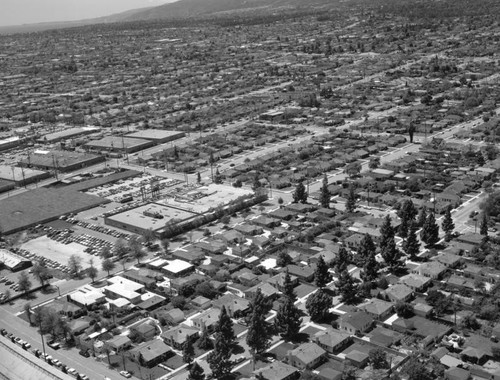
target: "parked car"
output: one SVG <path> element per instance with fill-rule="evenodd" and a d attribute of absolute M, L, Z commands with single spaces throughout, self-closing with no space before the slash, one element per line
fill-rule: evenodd
<path fill-rule="evenodd" d="M 61 346 L 62 345 L 58 342 L 52 341 L 48 343 L 47 344 L 47 345 L 55 350 L 59 349 Z"/>
<path fill-rule="evenodd" d="M 120 374 L 126 378 L 130 378 L 133 376 L 127 371 L 120 371 Z"/>

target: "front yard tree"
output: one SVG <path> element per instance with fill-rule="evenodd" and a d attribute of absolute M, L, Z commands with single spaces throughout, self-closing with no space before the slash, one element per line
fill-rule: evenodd
<path fill-rule="evenodd" d="M 422 241 L 424 241 L 427 245 L 431 246 L 436 244 L 439 240 L 439 227 L 436 222 L 435 217 L 433 212 L 429 213 L 420 233 L 420 237 Z"/>
<path fill-rule="evenodd" d="M 115 267 L 115 263 L 111 260 L 109 258 L 104 260 L 103 259 L 101 266 L 102 264 L 102 269 L 108 273 L 108 276 L 110 276 L 110 271 L 114 269 Z"/>
<path fill-rule="evenodd" d="M 246 343 L 247 343 L 253 356 L 254 362 L 268 347 L 269 349 L 271 338 L 271 334 L 270 327 L 268 323 L 265 319 L 265 314 L 260 313 L 261 307 L 255 304 L 253 305 L 251 317 L 248 330 L 246 339 Z M 253 302 L 259 302 L 255 296 Z"/>
<path fill-rule="evenodd" d="M 25 303 L 27 304 L 24 304 L 23 308 L 27 318 L 30 325 L 32 325 L 32 321 L 31 317 L 32 313 L 31 308 L 31 304 L 29 303 Z"/>
<path fill-rule="evenodd" d="M 370 259 L 371 256 L 375 256 L 376 252 L 376 247 L 371 236 L 369 234 L 365 234 L 363 238 L 360 243 L 357 253 L 363 263 Z"/>
<path fill-rule="evenodd" d="M 301 323 L 300 311 L 294 304 L 294 300 L 286 296 L 284 302 L 280 305 L 276 316 L 275 323 L 276 330 L 278 331 L 284 340 L 288 341 L 292 341 L 298 334 L 300 329 Z"/>
<path fill-rule="evenodd" d="M 375 157 L 371 159 L 370 158 L 369 165 L 368 164 L 369 168 L 370 169 L 372 170 L 378 168 L 380 165 L 380 159 L 379 157 Z"/>
<path fill-rule="evenodd" d="M 390 239 L 386 245 L 381 251 L 381 255 L 384 261 L 389 268 L 392 273 L 396 273 L 402 268 L 403 264 L 401 260 L 401 253 L 397 247 L 394 238 Z"/>
<path fill-rule="evenodd" d="M 417 232 L 417 227 L 415 223 L 411 222 L 413 223 L 410 223 L 408 237 L 405 243 L 404 242 L 403 248 L 405 251 L 406 255 L 408 255 L 411 260 L 415 259 L 419 253 L 420 249 L 420 243 L 418 240 L 416 230 Z"/>
<path fill-rule="evenodd" d="M 200 337 L 197 343 L 199 349 L 203 350 L 207 350 L 212 349 L 213 345 L 212 341 L 209 336 L 208 330 L 204 327 L 203 326 Z"/>
<path fill-rule="evenodd" d="M 355 211 L 356 207 L 356 197 L 353 185 L 351 184 L 349 188 L 349 193 L 346 201 L 345 208 L 347 213 L 352 213 Z"/>
<path fill-rule="evenodd" d="M 384 221 L 380 228 L 380 248 L 382 252 L 386 246 L 392 241 L 393 241 L 395 236 L 395 232 L 391 222 L 391 218 L 389 214 L 387 214 L 384 219 Z"/>
<path fill-rule="evenodd" d="M 228 349 L 232 350 L 232 346 L 233 346 L 236 338 L 234 332 L 233 327 L 233 323 L 227 312 L 226 308 L 223 306 L 220 313 L 219 318 L 216 329 L 216 333 L 221 333 L 223 337 L 226 342 Z"/>
<path fill-rule="evenodd" d="M 334 260 L 335 265 L 334 266 L 335 271 L 338 275 L 340 273 L 347 268 L 351 261 L 351 258 L 348 251 L 347 250 L 344 246 L 340 246 L 337 256 Z M 331 277 L 330 280 L 331 282 Z"/>
<path fill-rule="evenodd" d="M 485 237 L 488 237 L 488 218 L 485 212 L 483 212 L 480 227 L 480 234 Z"/>
<path fill-rule="evenodd" d="M 309 296 L 306 302 L 306 309 L 310 317 L 313 322 L 319 322 L 325 318 L 329 311 L 332 306 L 332 299 L 329 295 L 325 293 L 323 289 L 319 289 L 318 291 L 313 294 Z"/>
<path fill-rule="evenodd" d="M 448 243 L 452 238 L 452 234 L 455 227 L 451 213 L 451 209 L 452 209 L 451 205 L 446 208 L 446 209 L 441 226 L 441 227 L 445 234 L 445 239 Z"/>
<path fill-rule="evenodd" d="M 216 379 L 225 379 L 229 374 L 231 370 L 232 364 L 230 360 L 231 352 L 227 347 L 225 339 L 221 333 L 216 333 L 215 338 L 214 348 L 209 354 L 207 358 L 210 368 L 212 372 L 212 377 Z"/>
<path fill-rule="evenodd" d="M 427 219 L 427 210 L 425 206 L 420 210 L 420 212 L 418 216 L 417 224 L 419 227 L 423 227 L 424 224 Z"/>
<path fill-rule="evenodd" d="M 188 338 L 184 343 L 182 347 L 183 349 L 182 354 L 184 363 L 188 364 L 189 366 L 193 360 L 195 356 L 195 352 L 193 344 L 193 340 L 192 338 Z"/>
<path fill-rule="evenodd" d="M 299 202 L 304 204 L 308 202 L 307 201 L 308 195 L 305 187 L 302 181 L 297 184 L 297 185 L 293 194 L 293 203 L 299 203 Z"/>
<path fill-rule="evenodd" d="M 285 271 L 285 275 L 283 283 L 282 292 L 284 297 L 290 298 L 294 302 L 295 302 L 297 297 L 295 293 L 293 283 L 292 285 L 290 274 L 289 276 L 288 267 Z"/>
<path fill-rule="evenodd" d="M 205 377 L 203 368 L 195 361 L 191 366 L 189 371 L 188 380 L 205 380 Z"/>
<path fill-rule="evenodd" d="M 337 287 L 341 296 L 341 301 L 346 304 L 355 304 L 357 300 L 357 291 L 358 289 L 355 283 L 354 279 L 350 274 L 346 268 L 345 270 L 341 272 L 336 283 L 336 287 Z"/>
<path fill-rule="evenodd" d="M 332 276 L 326 263 L 322 255 L 320 255 L 316 267 L 314 274 L 314 279 L 316 286 L 320 288 L 324 288 L 332 279 Z"/>
<path fill-rule="evenodd" d="M 360 275 L 363 281 L 368 282 L 372 282 L 378 279 L 378 269 L 379 265 L 377 261 L 376 262 L 375 252 L 374 252 L 371 254 L 365 259 L 363 267 Z"/>
<path fill-rule="evenodd" d="M 328 188 L 328 179 L 326 174 L 325 172 L 324 176 L 321 189 L 320 192 L 319 201 L 322 207 L 325 208 L 329 208 L 330 206 L 330 202 L 331 196 L 330 192 Z"/>

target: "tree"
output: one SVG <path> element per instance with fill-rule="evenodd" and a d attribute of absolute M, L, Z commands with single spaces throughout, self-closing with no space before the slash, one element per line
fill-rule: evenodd
<path fill-rule="evenodd" d="M 283 249 L 278 254 L 277 260 L 276 264 L 280 267 L 285 267 L 293 262 L 293 261 L 290 255 Z"/>
<path fill-rule="evenodd" d="M 355 194 L 353 185 L 351 184 L 349 188 L 349 193 L 346 201 L 345 208 L 347 213 L 352 213 L 355 211 L 356 207 L 356 196 Z"/>
<path fill-rule="evenodd" d="M 368 260 L 369 260 L 371 256 L 375 256 L 376 252 L 376 247 L 371 236 L 369 234 L 365 234 L 358 247 L 357 252 L 358 255 L 361 259 L 362 263 L 364 263 Z"/>
<path fill-rule="evenodd" d="M 71 272 L 75 277 L 78 276 L 82 268 L 81 261 L 82 261 L 81 257 L 78 256 L 73 254 L 69 257 L 68 262 L 68 267 Z"/>
<path fill-rule="evenodd" d="M 191 366 L 189 371 L 188 380 L 205 380 L 204 370 L 202 368 L 199 364 L 195 361 Z"/>
<path fill-rule="evenodd" d="M 351 262 L 351 256 L 347 250 L 344 246 L 340 246 L 338 252 L 336 256 L 332 261 L 334 265 L 334 269 L 337 274 L 348 268 L 348 266 Z"/>
<path fill-rule="evenodd" d="M 433 378 L 432 374 L 428 371 L 426 365 L 420 362 L 417 356 L 412 356 L 407 362 L 404 366 L 402 372 L 408 376 L 408 380 L 432 380 Z"/>
<path fill-rule="evenodd" d="M 148 228 L 150 229 L 145 230 L 142 235 L 142 239 L 146 244 L 150 244 L 152 243 L 156 240 L 156 236 L 152 228 Z"/>
<path fill-rule="evenodd" d="M 413 143 L 414 131 L 415 133 L 416 128 L 413 123 L 411 123 L 408 129 L 409 139 L 410 137 L 410 143 Z"/>
<path fill-rule="evenodd" d="M 423 227 L 424 224 L 427 219 L 427 210 L 425 206 L 423 207 L 422 207 L 418 216 L 418 219 L 417 224 L 419 227 Z"/>
<path fill-rule="evenodd" d="M 107 245 L 106 245 L 101 249 L 100 253 L 100 257 L 103 259 L 108 259 L 112 257 L 113 255 L 109 246 Z"/>
<path fill-rule="evenodd" d="M 200 172 L 197 172 L 197 183 L 200 184 L 201 182 L 201 176 Z"/>
<path fill-rule="evenodd" d="M 246 341 L 253 355 L 254 359 L 261 354 L 269 347 L 271 335 L 271 329 L 269 324 L 265 319 L 267 315 L 272 307 L 272 303 L 270 299 L 264 296 L 259 288 L 253 298 L 249 306 L 250 307 L 249 328 L 247 334 Z"/>
<path fill-rule="evenodd" d="M 358 298 L 357 295 L 357 291 L 358 289 L 355 283 L 354 279 L 350 274 L 346 268 L 339 275 L 337 283 L 336 281 L 336 286 L 338 289 L 341 296 L 341 301 L 346 304 L 355 304 Z"/>
<path fill-rule="evenodd" d="M 424 241 L 427 245 L 431 246 L 435 244 L 439 241 L 439 227 L 436 222 L 434 215 L 434 213 L 430 212 L 424 224 L 420 233 L 420 237 L 422 241 Z"/>
<path fill-rule="evenodd" d="M 294 286 L 291 281 L 291 277 L 289 276 L 288 267 L 285 271 L 285 274 L 283 283 L 282 288 L 282 292 L 283 296 L 290 299 L 294 302 L 296 301 L 296 295 L 294 290 Z"/>
<path fill-rule="evenodd" d="M 87 273 L 90 278 L 91 278 L 92 282 L 93 283 L 98 274 L 98 270 L 94 267 L 93 263 L 93 259 L 91 258 L 89 261 L 90 266 L 87 269 Z"/>
<path fill-rule="evenodd" d="M 385 351 L 383 349 L 379 348 L 374 348 L 369 351 L 369 360 L 373 369 L 388 369 L 389 367 L 389 363 L 387 359 L 387 355 Z"/>
<path fill-rule="evenodd" d="M 44 263 L 37 261 L 36 261 L 33 266 L 32 268 L 32 272 L 34 276 L 38 279 L 42 287 L 44 285 L 45 281 L 49 279 L 50 277 L 48 270 Z"/>
<path fill-rule="evenodd" d="M 225 342 L 227 348 L 230 353 L 236 339 L 233 328 L 233 323 L 227 312 L 225 306 L 223 306 L 220 313 L 217 325 L 215 329 L 215 334 L 221 334 Z"/>
<path fill-rule="evenodd" d="M 109 258 L 103 260 L 101 266 L 102 264 L 102 269 L 108 273 L 108 276 L 110 276 L 110 271 L 112 271 L 115 267 L 115 263 L 111 260 Z"/>
<path fill-rule="evenodd" d="M 329 208 L 330 206 L 330 202 L 331 196 L 330 192 L 328 188 L 328 179 L 326 174 L 325 172 L 324 176 L 321 189 L 320 190 L 319 202 L 322 207 L 325 208 Z"/>
<path fill-rule="evenodd" d="M 321 289 L 320 289 L 313 294 L 309 296 L 306 302 L 306 309 L 312 321 L 319 322 L 325 318 L 329 311 L 332 306 L 332 298 Z"/>
<path fill-rule="evenodd" d="M 225 379 L 229 374 L 231 370 L 232 364 L 229 359 L 230 359 L 231 354 L 226 346 L 226 342 L 221 333 L 216 333 L 215 338 L 214 348 L 209 354 L 207 358 L 210 368 L 212 372 L 212 378 L 218 379 Z"/>
<path fill-rule="evenodd" d="M 184 343 L 182 347 L 183 349 L 182 354 L 184 363 L 189 364 L 193 361 L 195 354 L 195 352 L 192 338 L 188 338 Z"/>
<path fill-rule="evenodd" d="M 23 308 L 27 318 L 30 325 L 32 324 L 32 320 L 31 317 L 32 313 L 31 308 L 31 304 L 29 303 L 25 303 L 27 304 L 24 304 Z"/>
<path fill-rule="evenodd" d="M 378 273 L 379 265 L 376 259 L 375 251 L 373 251 L 364 261 L 363 269 L 362 270 L 360 276 L 363 281 L 367 282 L 371 282 L 375 281 L 378 277 Z"/>
<path fill-rule="evenodd" d="M 398 316 L 402 318 L 409 318 L 413 316 L 414 310 L 413 306 L 410 304 L 406 302 L 400 301 L 398 301 L 395 306 L 395 310 Z"/>
<path fill-rule="evenodd" d="M 205 327 L 203 327 L 201 333 L 200 337 L 197 343 L 199 349 L 204 350 L 208 350 L 212 348 L 213 346 L 212 340 L 210 339 L 208 331 Z"/>
<path fill-rule="evenodd" d="M 32 284 L 28 276 L 25 272 L 21 272 L 18 277 L 18 281 L 19 291 L 25 293 L 25 295 L 27 294 L 30 289 L 32 285 Z"/>
<path fill-rule="evenodd" d="M 308 195 L 305 187 L 302 181 L 297 184 L 297 185 L 293 194 L 293 203 L 299 203 L 299 202 L 304 204 L 308 202 L 307 201 Z"/>
<path fill-rule="evenodd" d="M 160 242 L 163 249 L 166 255 L 167 252 L 168 254 L 170 243 L 169 239 L 163 238 Z"/>
<path fill-rule="evenodd" d="M 294 305 L 294 299 L 287 296 L 285 296 L 284 302 L 279 306 L 277 314 L 275 320 L 275 326 L 277 331 L 281 334 L 282 338 L 288 341 L 293 340 L 298 334 L 300 329 L 301 323 L 300 312 L 298 308 Z"/>
<path fill-rule="evenodd" d="M 119 258 L 121 259 L 128 255 L 129 250 L 126 242 L 123 238 L 119 238 L 115 243 L 114 248 L 115 255 Z"/>
<path fill-rule="evenodd" d="M 360 163 L 358 162 L 353 162 L 345 166 L 344 172 L 350 177 L 354 177 L 358 175 L 361 171 L 362 167 Z"/>
<path fill-rule="evenodd" d="M 488 238 L 488 218 L 485 212 L 483 212 L 483 214 L 480 226 L 480 233 L 483 237 Z"/>
<path fill-rule="evenodd" d="M 388 241 L 386 246 L 381 250 L 381 255 L 389 269 L 392 273 L 396 273 L 402 268 L 403 264 L 401 260 L 401 252 L 397 247 L 395 242 L 394 237 Z"/>
<path fill-rule="evenodd" d="M 380 159 L 379 157 L 375 157 L 371 159 L 370 158 L 369 165 L 368 164 L 369 168 L 370 169 L 372 170 L 378 168 L 380 165 Z"/>
<path fill-rule="evenodd" d="M 215 176 L 213 180 L 214 183 L 217 184 L 222 184 L 223 181 L 222 176 L 219 171 L 219 169 L 217 166 Z"/>
<path fill-rule="evenodd" d="M 284 201 L 282 197 L 279 197 L 277 200 L 279 205 L 281 205 L 279 206 L 283 205 Z"/>
<path fill-rule="evenodd" d="M 408 255 L 411 260 L 414 260 L 417 256 L 420 250 L 420 244 L 418 240 L 416 230 L 417 232 L 417 227 L 415 223 L 411 222 L 409 226 L 409 232 L 408 237 L 403 246 L 404 252 L 405 250 L 406 255 Z"/>
<path fill-rule="evenodd" d="M 322 288 L 323 288 L 332 280 L 332 276 L 327 265 L 324 260 L 323 256 L 321 255 L 318 260 L 314 273 L 314 280 L 317 287 Z"/>
<path fill-rule="evenodd" d="M 441 227 L 445 234 L 445 239 L 448 243 L 452 238 L 452 234 L 455 227 L 452 217 L 451 212 L 452 206 L 451 208 L 451 205 L 446 208 L 446 209 L 441 226 Z"/>
<path fill-rule="evenodd" d="M 398 212 L 398 216 L 403 220 L 404 219 L 408 221 L 414 221 L 418 213 L 411 199 L 406 199 L 403 203 L 401 207 Z"/>
<path fill-rule="evenodd" d="M 384 221 L 380 228 L 380 243 L 379 245 L 382 252 L 390 242 L 394 240 L 395 234 L 394 228 L 392 226 L 391 218 L 389 214 L 387 214 L 384 219 Z"/>

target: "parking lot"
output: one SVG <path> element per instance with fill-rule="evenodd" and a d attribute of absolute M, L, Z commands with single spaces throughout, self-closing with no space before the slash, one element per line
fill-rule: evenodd
<path fill-rule="evenodd" d="M 32 284 L 32 288 L 40 285 L 38 280 L 27 270 L 22 271 L 13 273 L 9 270 L 5 269 L 0 271 L 0 302 L 2 302 L 5 297 L 5 294 L 7 294 L 7 290 L 9 292 L 11 297 L 17 296 L 19 293 L 17 289 L 18 279 L 21 272 L 26 272 Z"/>
<path fill-rule="evenodd" d="M 47 236 L 43 236 L 29 241 L 21 245 L 21 248 L 37 254 L 40 256 L 53 260 L 61 264 L 66 265 L 70 256 L 74 254 L 80 257 L 82 260 L 81 264 L 83 269 L 89 267 L 89 260 L 93 259 L 95 268 L 101 268 L 101 262 L 100 258 L 85 252 L 86 246 L 78 243 L 73 243 L 65 244 L 53 240 Z"/>

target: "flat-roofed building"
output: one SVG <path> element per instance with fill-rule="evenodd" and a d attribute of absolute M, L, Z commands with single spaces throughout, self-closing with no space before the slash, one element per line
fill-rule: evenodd
<path fill-rule="evenodd" d="M 97 132 L 101 129 L 92 125 L 87 127 L 80 127 L 68 128 L 55 132 L 46 134 L 37 139 L 38 142 L 47 144 L 51 144 L 60 141 L 73 138 L 80 136 Z"/>
<path fill-rule="evenodd" d="M 162 267 L 162 271 L 169 277 L 180 277 L 184 276 L 193 271 L 194 271 L 195 267 L 191 264 L 182 260 L 176 259 L 168 262 L 168 264 Z"/>
<path fill-rule="evenodd" d="M 93 287 L 89 285 L 85 285 L 74 292 L 68 295 L 69 300 L 80 306 L 90 306 L 101 303 L 105 301 L 105 296 L 101 290 Z"/>
<path fill-rule="evenodd" d="M 157 144 L 159 144 L 179 139 L 185 136 L 185 133 L 180 131 L 175 131 L 155 129 L 147 129 L 128 134 L 125 136 L 128 138 L 142 139 L 152 141 Z"/>
<path fill-rule="evenodd" d="M 86 147 L 94 151 L 118 152 L 119 153 L 131 153 L 146 149 L 154 145 L 153 141 L 142 139 L 126 137 L 116 136 L 108 136 L 98 140 L 89 141 L 89 142 L 85 144 Z"/>
<path fill-rule="evenodd" d="M 45 171 L 37 170 L 33 169 L 14 166 L 0 165 L 0 179 L 4 180 L 9 181 L 17 186 L 22 186 L 40 181 L 44 179 L 48 178 L 52 175 Z"/>
<path fill-rule="evenodd" d="M 133 303 L 140 302 L 141 298 L 141 294 L 144 292 L 145 286 L 134 281 L 132 281 L 120 276 L 115 276 L 107 280 L 109 285 L 104 288 L 104 292 L 106 296 L 112 299 L 116 299 L 123 298 Z"/>
<path fill-rule="evenodd" d="M 58 171 L 65 172 L 73 171 L 97 164 L 105 161 L 105 157 L 100 155 L 70 151 L 55 150 L 51 151 L 45 150 L 38 150 L 19 161 L 19 165 L 23 167 L 32 168 L 49 171 L 54 169 Z"/>

